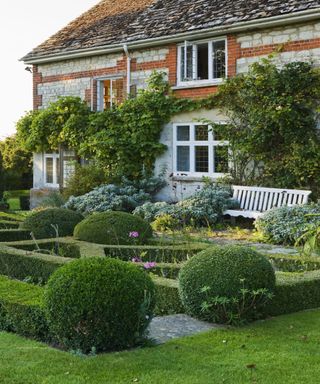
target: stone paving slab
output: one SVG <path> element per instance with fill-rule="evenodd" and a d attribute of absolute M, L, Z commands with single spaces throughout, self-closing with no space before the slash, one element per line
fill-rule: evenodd
<path fill-rule="evenodd" d="M 149 338 L 153 340 L 156 344 L 161 344 L 172 339 L 188 336 L 196 334 L 214 329 L 219 329 L 224 328 L 223 326 L 200 321 L 191 317 L 187 315 L 181 314 L 173 315 L 159 317 L 155 317 L 152 321 L 148 329 L 149 333 Z"/>

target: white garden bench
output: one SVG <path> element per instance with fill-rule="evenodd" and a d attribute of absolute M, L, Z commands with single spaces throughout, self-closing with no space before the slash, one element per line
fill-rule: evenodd
<path fill-rule="evenodd" d="M 232 217 L 241 216 L 247 218 L 251 218 L 255 219 L 262 215 L 265 212 L 275 207 L 290 206 L 304 204 L 308 203 L 308 198 L 312 191 L 304 190 L 282 189 L 258 187 L 238 186 L 233 186 L 233 198 L 238 201 L 240 205 L 240 209 L 236 210 L 227 210 L 223 213 Z"/>

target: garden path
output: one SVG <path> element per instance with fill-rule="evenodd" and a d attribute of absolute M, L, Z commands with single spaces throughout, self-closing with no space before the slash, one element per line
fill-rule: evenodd
<path fill-rule="evenodd" d="M 149 338 L 153 340 L 155 343 L 160 344 L 164 343 L 168 340 L 196 334 L 214 329 L 220 329 L 224 327 L 219 325 L 205 322 L 197 320 L 187 315 L 181 314 L 176 315 L 172 315 L 159 317 L 155 317 L 152 321 L 148 329 L 149 333 Z"/>

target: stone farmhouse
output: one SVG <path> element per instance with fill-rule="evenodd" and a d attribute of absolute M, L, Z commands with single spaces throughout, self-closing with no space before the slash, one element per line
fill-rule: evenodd
<path fill-rule="evenodd" d="M 276 57 L 280 64 L 295 61 L 311 61 L 316 65 L 320 65 L 320 0 L 116 0 L 103 0 L 25 56 L 22 60 L 33 67 L 33 95 L 34 109 L 45 108 L 60 96 L 79 96 L 89 104 L 93 110 L 102 110 L 119 104 L 129 95 L 133 95 L 140 89 L 146 87 L 146 81 L 153 70 L 165 71 L 175 95 L 179 97 L 200 98 L 214 93 L 225 78 L 247 71 L 250 64 L 272 53 L 281 47 L 281 51 Z M 177 200 L 201 188 L 203 176 L 214 178 L 222 176 L 228 162 L 228 146 L 196 120 L 205 118 L 222 124 L 226 119 L 216 110 L 201 110 L 177 115 L 164 127 L 161 140 L 169 149 L 156 163 L 156 172 L 165 167 L 167 171 L 168 184 L 159 197 L 165 200 Z M 59 153 L 36 153 L 34 157 L 34 186 L 32 194 L 34 198 L 59 187 Z M 73 153 L 65 153 L 64 178 L 72 171 L 69 160 Z"/>

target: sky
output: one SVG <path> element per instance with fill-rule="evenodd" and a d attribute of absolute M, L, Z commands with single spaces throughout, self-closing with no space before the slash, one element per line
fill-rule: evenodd
<path fill-rule="evenodd" d="M 25 65 L 19 59 L 82 13 L 100 1 L 98 0 L 4 0 L 0 6 L 0 45 L 1 49 L 0 70 L 1 85 L 0 100 L 0 140 L 7 136 L 12 135 L 15 131 L 15 124 L 24 113 L 32 109 L 32 76 L 29 72 L 25 71 Z"/>

